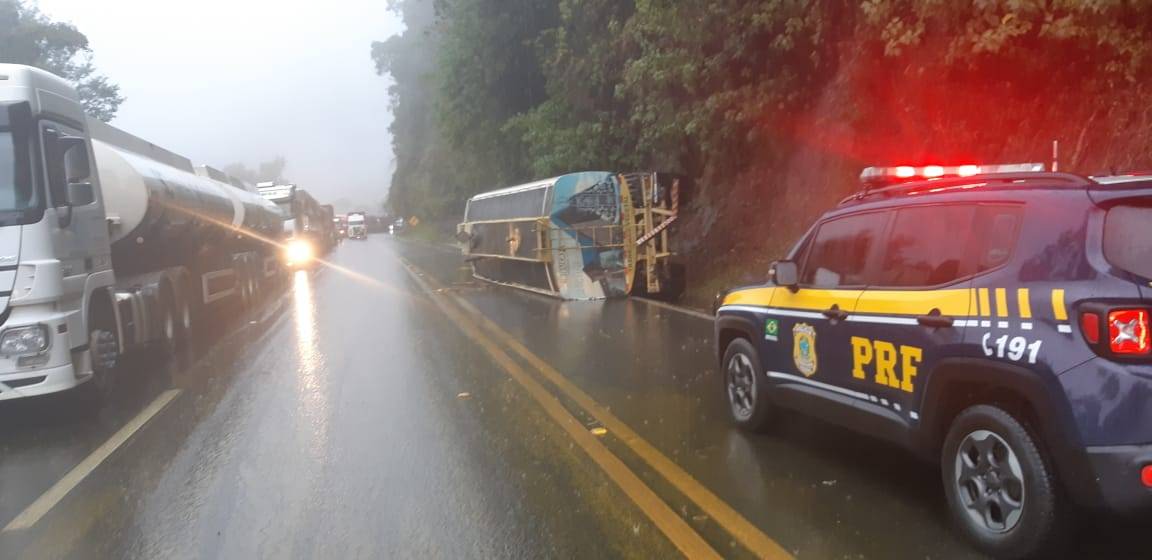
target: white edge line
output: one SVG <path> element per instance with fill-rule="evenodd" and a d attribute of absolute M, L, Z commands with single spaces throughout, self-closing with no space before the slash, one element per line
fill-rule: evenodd
<path fill-rule="evenodd" d="M 631 299 L 643 302 L 650 305 L 675 311 L 694 317 L 710 321 L 714 320 L 715 316 L 704 312 L 684 307 L 671 304 L 665 302 L 644 297 L 632 297 Z"/>
<path fill-rule="evenodd" d="M 143 410 L 84 459 L 5 526 L 0 532 L 7 533 L 31 528 L 60 502 L 88 476 L 169 404 L 181 393 L 181 389 L 169 389 L 160 395 Z"/>

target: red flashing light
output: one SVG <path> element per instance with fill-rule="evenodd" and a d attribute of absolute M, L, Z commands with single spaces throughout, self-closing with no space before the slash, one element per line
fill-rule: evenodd
<path fill-rule="evenodd" d="M 1151 347 L 1149 335 L 1149 312 L 1144 309 L 1123 309 L 1110 311 L 1108 315 L 1108 323 L 1110 348 L 1113 353 L 1121 355 L 1137 355 L 1148 354 Z"/>
<path fill-rule="evenodd" d="M 971 177 L 984 174 L 1041 172 L 1045 169 L 1043 164 L 1038 163 L 982 165 L 969 164 L 954 166 L 937 165 L 911 166 L 905 165 L 889 167 L 868 167 L 859 176 L 864 184 L 880 185 L 904 182 L 917 179 L 935 179 L 947 177 Z"/>
<path fill-rule="evenodd" d="M 1141 481 L 1145 487 L 1152 488 L 1152 465 L 1145 465 L 1141 470 Z"/>
<path fill-rule="evenodd" d="M 1086 341 L 1090 344 L 1098 344 L 1100 340 L 1100 315 L 1090 312 L 1084 312 L 1080 318 L 1080 329 Z"/>

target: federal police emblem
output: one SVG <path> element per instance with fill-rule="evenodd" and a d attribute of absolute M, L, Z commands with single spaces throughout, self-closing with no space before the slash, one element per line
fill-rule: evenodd
<path fill-rule="evenodd" d="M 806 376 L 811 378 L 817 371 L 818 364 L 816 353 L 816 333 L 814 327 L 805 323 L 797 323 L 793 329 L 793 337 L 794 343 L 793 354 L 794 362 L 798 370 Z"/>

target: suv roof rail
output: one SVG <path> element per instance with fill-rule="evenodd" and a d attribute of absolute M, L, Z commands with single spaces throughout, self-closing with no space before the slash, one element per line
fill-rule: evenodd
<path fill-rule="evenodd" d="M 1041 183 L 1049 185 L 1056 183 L 1070 185 L 1087 185 L 1095 182 L 1092 179 L 1070 173 L 1039 171 L 994 173 L 926 179 L 920 179 L 871 188 L 866 183 L 865 188 L 841 200 L 838 205 L 864 200 L 874 196 L 881 197 L 888 197 L 899 194 L 931 194 L 990 187 L 1016 186 Z"/>

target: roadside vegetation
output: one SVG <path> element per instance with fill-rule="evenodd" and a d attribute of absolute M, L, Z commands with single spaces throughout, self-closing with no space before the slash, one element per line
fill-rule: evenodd
<path fill-rule="evenodd" d="M 0 0 L 0 63 L 10 63 L 34 66 L 49 71 L 68 80 L 75 86 L 87 113 L 93 117 L 107 122 L 112 120 L 125 99 L 120 93 L 120 88 L 108 78 L 96 71 L 87 37 L 71 24 L 52 20 L 39 11 L 33 1 Z"/>
<path fill-rule="evenodd" d="M 1152 3 L 1045 0 L 946 2 L 939 0 L 680 0 L 391 0 L 408 25 L 406 33 L 372 46 L 379 73 L 391 76 L 396 162 L 389 203 L 395 213 L 448 222 L 460 215 L 464 198 L 479 191 L 570 171 L 652 169 L 682 173 L 695 179 L 695 191 L 678 227 L 679 250 L 689 267 L 691 303 L 705 302 L 718 284 L 758 279 L 817 213 L 854 189 L 861 167 L 886 163 L 1051 161 L 1052 140 L 1060 141 L 1060 169 L 1086 173 L 1152 168 Z"/>

